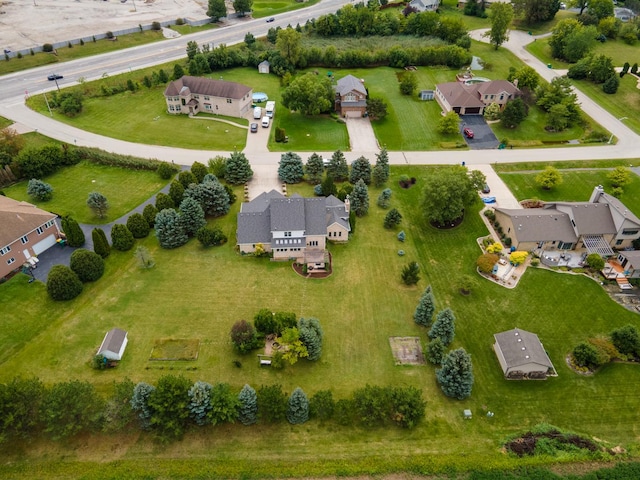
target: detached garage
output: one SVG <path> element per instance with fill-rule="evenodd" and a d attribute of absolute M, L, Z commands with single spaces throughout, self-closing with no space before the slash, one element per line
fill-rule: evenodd
<path fill-rule="evenodd" d="M 119 361 L 121 360 L 128 342 L 127 332 L 118 328 L 114 328 L 108 332 L 107 332 L 97 353 L 99 355 L 103 355 L 106 359 Z"/>
<path fill-rule="evenodd" d="M 537 335 L 533 333 L 517 329 L 495 334 L 494 350 L 506 379 L 545 379 L 549 376 L 556 376 L 554 367 Z"/>

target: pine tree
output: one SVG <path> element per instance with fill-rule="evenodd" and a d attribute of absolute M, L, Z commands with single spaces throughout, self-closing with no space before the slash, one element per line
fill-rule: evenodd
<path fill-rule="evenodd" d="M 287 420 L 292 424 L 303 424 L 309 419 L 309 402 L 307 396 L 299 386 L 292 393 L 289 399 L 288 403 Z"/>
<path fill-rule="evenodd" d="M 66 236 L 66 241 L 69 246 L 74 247 L 81 247 L 85 242 L 85 236 L 82 230 L 77 222 L 72 217 L 66 216 L 61 220 L 62 229 Z"/>
<path fill-rule="evenodd" d="M 416 323 L 425 327 L 430 326 L 435 310 L 435 301 L 430 284 L 423 293 L 421 297 L 414 313 L 414 319 Z"/>
<path fill-rule="evenodd" d="M 413 285 L 417 284 L 420 278 L 419 274 L 420 268 L 417 262 L 413 261 L 406 265 L 403 269 L 401 275 L 402 280 L 404 284 L 409 285 Z"/>
<path fill-rule="evenodd" d="M 175 204 L 170 196 L 161 192 L 156 195 L 156 200 L 155 207 L 158 212 L 167 209 L 174 209 L 176 205 Z"/>
<path fill-rule="evenodd" d="M 349 168 L 343 153 L 339 150 L 334 152 L 327 168 L 327 173 L 331 175 L 338 182 L 347 180 L 349 176 Z"/>
<path fill-rule="evenodd" d="M 444 357 L 445 351 L 445 346 L 440 338 L 436 336 L 436 338 L 430 341 L 427 346 L 427 359 L 433 364 L 441 364 Z"/>
<path fill-rule="evenodd" d="M 332 174 L 327 174 L 321 185 L 322 195 L 326 197 L 333 195 L 335 196 L 337 192 L 337 188 L 334 182 Z"/>
<path fill-rule="evenodd" d="M 217 181 L 205 181 L 200 184 L 192 184 L 185 192 L 185 197 L 191 197 L 199 203 L 206 215 L 217 217 L 227 214 L 230 208 L 230 199 L 226 189 Z"/>
<path fill-rule="evenodd" d="M 208 415 L 212 409 L 211 402 L 211 395 L 212 385 L 202 381 L 196 381 L 193 386 L 189 389 L 188 394 L 190 400 L 188 405 L 191 417 L 198 426 L 206 425 L 208 423 Z"/>
<path fill-rule="evenodd" d="M 290 184 L 298 183 L 303 179 L 304 173 L 304 169 L 301 157 L 295 153 L 291 152 L 288 152 L 281 155 L 281 159 L 279 163 L 278 176 L 283 182 Z"/>
<path fill-rule="evenodd" d="M 186 188 L 175 178 L 171 183 L 168 195 L 170 196 L 173 201 L 174 205 L 178 205 L 182 202 L 184 193 Z"/>
<path fill-rule="evenodd" d="M 142 214 L 138 213 L 134 213 L 128 217 L 126 225 L 129 230 L 132 234 L 134 238 L 143 238 L 147 237 L 150 231 L 149 225 L 147 221 Z"/>
<path fill-rule="evenodd" d="M 388 208 L 390 204 L 390 199 L 392 194 L 392 190 L 388 188 L 385 188 L 379 195 L 377 201 L 377 205 L 382 208 Z"/>
<path fill-rule="evenodd" d="M 147 204 L 144 208 L 143 212 L 143 216 L 149 225 L 150 228 L 153 228 L 155 224 L 155 218 L 158 212 L 157 208 L 152 204 Z"/>
<path fill-rule="evenodd" d="M 126 251 L 130 250 L 133 246 L 135 241 L 133 235 L 126 225 L 122 224 L 114 224 L 111 231 L 111 242 L 114 249 L 121 251 Z"/>
<path fill-rule="evenodd" d="M 155 231 L 161 247 L 169 249 L 178 247 L 183 245 L 188 242 L 188 237 L 185 232 L 179 217 L 179 215 L 174 209 L 166 209 L 159 212 L 156 217 Z"/>
<path fill-rule="evenodd" d="M 368 211 L 369 205 L 369 200 L 368 189 L 364 181 L 360 178 L 355 185 L 350 199 L 351 203 L 351 208 L 355 213 L 359 217 L 366 215 Z"/>
<path fill-rule="evenodd" d="M 390 171 L 389 165 L 388 154 L 386 148 L 382 148 L 379 154 L 376 154 L 376 164 L 373 171 L 374 185 L 379 187 L 386 183 L 389 177 Z"/>
<path fill-rule="evenodd" d="M 92 192 L 88 195 L 87 204 L 91 209 L 99 218 L 103 218 L 105 216 L 109 206 L 108 202 L 105 196 L 98 192 Z"/>
<path fill-rule="evenodd" d="M 319 184 L 322 180 L 324 169 L 323 158 L 314 152 L 308 159 L 304 169 L 308 182 L 314 185 Z"/>
<path fill-rule="evenodd" d="M 180 220 L 186 234 L 191 237 L 195 235 L 198 230 L 206 225 L 205 215 L 203 210 L 199 203 L 194 199 L 190 197 L 186 197 L 180 204 Z"/>
<path fill-rule="evenodd" d="M 184 189 L 187 189 L 191 184 L 195 184 L 199 183 L 195 175 L 190 171 L 181 171 L 178 175 L 178 179 L 179 183 L 183 186 Z"/>
<path fill-rule="evenodd" d="M 247 384 L 245 384 L 238 396 L 238 398 L 240 405 L 238 411 L 238 420 L 244 425 L 251 425 L 256 423 L 257 419 L 258 406 L 257 401 L 257 395 L 255 390 Z"/>
<path fill-rule="evenodd" d="M 152 413 L 151 409 L 148 404 L 149 397 L 155 389 L 155 387 L 144 382 L 140 382 L 135 385 L 130 402 L 132 411 L 137 412 L 141 427 L 141 428 L 145 430 L 150 428 L 150 421 Z"/>
<path fill-rule="evenodd" d="M 244 154 L 236 151 L 231 154 L 230 157 L 225 160 L 225 180 L 232 185 L 244 184 L 252 178 L 253 172 L 249 163 L 249 162 Z"/>
<path fill-rule="evenodd" d="M 356 185 L 358 181 L 362 179 L 366 185 L 370 185 L 372 171 L 371 166 L 369 161 L 366 157 L 362 156 L 352 162 L 351 166 L 350 179 L 350 183 Z"/>
<path fill-rule="evenodd" d="M 92 231 L 92 239 L 94 248 L 94 252 L 101 256 L 102 258 L 106 258 L 109 256 L 111 248 L 106 236 L 105 232 L 100 228 L 94 228 Z"/>
<path fill-rule="evenodd" d="M 455 335 L 455 316 L 450 308 L 446 308 L 438 313 L 436 316 L 436 320 L 428 334 L 430 338 L 440 338 L 445 346 L 451 345 Z"/>
<path fill-rule="evenodd" d="M 322 346 L 323 332 L 318 320 L 314 318 L 305 319 L 301 317 L 298 322 L 299 338 L 300 340 L 307 349 L 308 355 L 307 359 L 313 361 L 318 360 L 322 354 Z"/>
<path fill-rule="evenodd" d="M 208 170 L 205 165 L 201 163 L 196 161 L 192 165 L 190 169 L 191 172 L 199 183 L 203 183 L 204 177 L 208 174 Z"/>
<path fill-rule="evenodd" d="M 402 220 L 402 216 L 397 209 L 393 208 L 385 216 L 383 224 L 385 228 L 390 229 L 395 227 L 400 224 Z"/>
<path fill-rule="evenodd" d="M 450 352 L 442 361 L 442 367 L 436 371 L 436 377 L 445 395 L 461 400 L 467 398 L 471 395 L 474 379 L 471 357 L 463 348 L 459 348 Z"/>

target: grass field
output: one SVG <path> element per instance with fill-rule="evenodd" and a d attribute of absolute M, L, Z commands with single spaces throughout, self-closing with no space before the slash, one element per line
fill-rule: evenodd
<path fill-rule="evenodd" d="M 348 428 L 311 422 L 302 426 L 226 426 L 197 430 L 171 446 L 154 446 L 147 436 L 136 432 L 110 437 L 106 435 L 62 445 L 35 444 L 27 450 L 17 445 L 1 454 L 15 464 L 0 467 L 16 476 L 60 478 L 81 472 L 100 476 L 110 464 L 115 472 L 153 472 L 164 477 L 227 476 L 324 476 L 395 471 L 424 473 L 460 471 L 476 467 L 491 468 L 570 461 L 577 457 L 520 459 L 499 453 L 502 440 L 542 421 L 600 438 L 611 446 L 621 444 L 635 455 L 640 427 L 637 422 L 640 367 L 633 365 L 611 364 L 590 378 L 574 374 L 563 359 L 578 341 L 638 320 L 638 316 L 614 303 L 592 279 L 530 268 L 516 289 L 510 291 L 476 277 L 471 296 L 460 296 L 455 285 L 463 274 L 474 275 L 475 261 L 480 252 L 474 239 L 487 233 L 475 205 L 458 228 L 441 232 L 427 226 L 420 213 L 421 186 L 431 167 L 392 167 L 392 206 L 401 210 L 407 242 L 399 243 L 396 234 L 381 227 L 385 212 L 374 205 L 380 189 L 371 188 L 369 216 L 359 219 L 355 235 L 347 245 L 333 246 L 334 274 L 325 280 L 306 280 L 295 275 L 288 264 L 237 256 L 232 243 L 203 251 L 194 240 L 177 250 L 161 250 L 153 236 L 137 243 L 147 246 L 157 262 L 152 270 L 139 270 L 130 252 L 113 252 L 107 261 L 106 275 L 73 301 L 55 304 L 47 299 L 42 283 L 27 285 L 27 277 L 19 276 L 0 286 L 0 304 L 13 306 L 3 312 L 1 378 L 36 375 L 48 383 L 68 378 L 90 379 L 105 393 L 113 380 L 127 376 L 134 381 L 154 382 L 165 373 L 182 374 L 193 380 L 227 381 L 238 391 L 245 382 L 258 387 L 279 382 L 287 392 L 300 385 L 308 395 L 329 387 L 339 399 L 365 384 L 415 386 L 422 390 L 427 401 L 426 420 L 414 430 Z M 414 324 L 412 315 L 419 296 L 428 283 L 433 286 L 438 310 L 451 306 L 457 318 L 456 338 L 451 348 L 463 347 L 472 354 L 476 382 L 471 398 L 461 402 L 444 397 L 437 386 L 433 366 L 396 367 L 389 347 L 388 336 L 419 336 L 426 342 L 426 330 Z M 315 364 L 303 361 L 280 371 L 260 368 L 255 355 L 239 356 L 232 350 L 227 334 L 235 320 L 250 319 L 262 307 L 320 318 L 325 335 L 322 359 Z M 560 376 L 544 382 L 505 382 L 491 347 L 494 333 L 517 327 L 538 333 Z M 129 331 L 129 346 L 119 368 L 97 373 L 87 365 L 107 330 L 115 326 Z M 200 339 L 199 357 L 196 362 L 162 362 L 163 369 L 147 359 L 158 338 Z M 403 287 L 398 276 L 403 265 L 412 260 L 420 262 L 423 277 L 417 287 Z M 230 238 L 234 239 L 236 203 L 228 216 L 216 221 Z M 418 178 L 417 185 L 407 190 L 398 188 L 398 178 L 404 174 Z M 290 193 L 310 194 L 310 185 L 291 186 Z M 473 421 L 461 420 L 464 407 L 474 411 Z M 490 420 L 482 414 L 487 408 L 496 414 Z M 626 189 L 638 196 L 636 183 Z M 399 247 L 406 251 L 404 258 L 397 255 Z"/>
<path fill-rule="evenodd" d="M 54 190 L 52 199 L 44 203 L 33 199 L 27 195 L 27 187 L 28 181 L 23 181 L 3 189 L 6 195 L 17 200 L 23 200 L 60 215 L 70 215 L 80 223 L 99 224 L 109 223 L 124 215 L 156 193 L 166 185 L 167 181 L 161 179 L 157 173 L 152 171 L 134 171 L 121 168 L 83 162 L 77 165 L 64 168 L 42 180 L 51 184 Z M 110 205 L 105 218 L 97 218 L 86 204 L 88 194 L 95 191 L 102 193 L 107 199 Z M 127 188 L 127 194 L 123 194 L 123 188 Z"/>

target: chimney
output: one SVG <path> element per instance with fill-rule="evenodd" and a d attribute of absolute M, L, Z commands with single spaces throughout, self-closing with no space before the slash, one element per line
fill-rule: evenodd
<path fill-rule="evenodd" d="M 347 195 L 344 202 L 345 208 L 346 213 L 349 214 L 350 212 L 350 200 L 349 195 Z"/>
<path fill-rule="evenodd" d="M 599 185 L 594 188 L 594 189 L 590 198 L 589 202 L 592 203 L 598 203 L 598 201 L 600 197 L 604 192 L 603 185 Z"/>
<path fill-rule="evenodd" d="M 516 77 L 513 81 L 513 84 L 517 89 L 518 87 L 519 80 Z"/>

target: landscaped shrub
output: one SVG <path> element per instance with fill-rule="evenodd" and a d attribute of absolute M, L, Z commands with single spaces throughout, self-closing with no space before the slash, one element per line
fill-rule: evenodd
<path fill-rule="evenodd" d="M 43 52 L 48 53 L 54 52 L 53 51 L 53 45 L 49 43 L 45 43 L 43 46 Z"/>
<path fill-rule="evenodd" d="M 377 201 L 377 205 L 382 208 L 388 208 L 390 204 L 390 200 L 392 193 L 391 189 L 387 188 L 386 187 L 379 195 Z"/>
<path fill-rule="evenodd" d="M 157 208 L 152 204 L 147 204 L 144 208 L 143 212 L 142 214 L 145 220 L 147 221 L 149 228 L 153 228 L 155 224 L 155 218 L 158 212 Z"/>
<path fill-rule="evenodd" d="M 53 189 L 50 184 L 37 179 L 31 179 L 28 183 L 27 190 L 27 194 L 35 199 L 39 201 L 47 201 L 51 199 L 53 195 Z"/>
<path fill-rule="evenodd" d="M 158 239 L 161 247 L 169 249 L 178 247 L 186 244 L 189 239 L 180 220 L 178 213 L 173 209 L 165 209 L 156 214 L 155 227 L 156 236 Z"/>
<path fill-rule="evenodd" d="M 605 262 L 603 258 L 597 253 L 592 253 L 587 256 L 585 261 L 588 266 L 593 270 L 598 271 L 602 270 L 604 268 Z"/>
<path fill-rule="evenodd" d="M 404 242 L 406 237 L 406 235 L 404 231 L 400 231 L 397 236 L 397 239 L 402 242 Z"/>
<path fill-rule="evenodd" d="M 63 301 L 70 300 L 76 297 L 82 292 L 83 286 L 81 281 L 75 272 L 65 265 L 54 265 L 49 272 L 47 279 L 47 292 L 52 299 L 58 301 Z"/>
<path fill-rule="evenodd" d="M 161 192 L 156 195 L 155 207 L 158 212 L 162 211 L 166 209 L 175 209 L 175 204 L 170 196 Z"/>
<path fill-rule="evenodd" d="M 486 247 L 486 252 L 489 254 L 499 254 L 503 249 L 503 248 L 502 244 L 501 244 L 497 242 L 491 244 Z"/>
<path fill-rule="evenodd" d="M 218 246 L 223 244 L 227 242 L 227 237 L 222 231 L 219 227 L 209 227 L 205 226 L 196 231 L 196 236 L 197 240 L 201 243 L 203 247 Z"/>
<path fill-rule="evenodd" d="M 131 232 L 126 225 L 122 224 L 113 224 L 111 232 L 111 239 L 112 247 L 117 250 L 122 251 L 126 251 L 130 250 L 133 246 L 135 241 L 133 236 Z"/>
<path fill-rule="evenodd" d="M 146 269 L 151 268 L 155 265 L 155 261 L 146 247 L 142 246 L 138 246 L 134 253 L 134 257 L 138 260 L 138 264 L 140 268 L 144 268 Z"/>
<path fill-rule="evenodd" d="M 94 248 L 94 252 L 102 257 L 103 259 L 108 257 L 110 253 L 111 248 L 106 236 L 105 232 L 100 228 L 94 228 L 92 231 L 92 239 Z"/>
<path fill-rule="evenodd" d="M 132 234 L 134 238 L 143 238 L 147 237 L 150 231 L 149 223 L 145 219 L 142 214 L 138 213 L 134 213 L 128 217 L 126 225 L 129 230 Z"/>
<path fill-rule="evenodd" d="M 259 345 L 257 338 L 256 330 L 253 325 L 245 320 L 240 320 L 233 325 L 231 331 L 231 340 L 234 347 L 240 354 L 245 354 L 258 347 Z"/>
<path fill-rule="evenodd" d="M 209 173 L 207 167 L 203 164 L 199 162 L 195 161 L 192 165 L 190 170 L 191 172 L 199 183 L 201 183 L 206 175 Z"/>
<path fill-rule="evenodd" d="M 309 401 L 309 414 L 311 418 L 318 418 L 321 422 L 332 419 L 335 407 L 335 402 L 331 390 L 320 390 L 311 397 Z"/>
<path fill-rule="evenodd" d="M 77 274 L 78 278 L 83 282 L 88 282 L 97 280 L 104 274 L 104 261 L 102 257 L 96 253 L 85 249 L 77 249 L 71 254 L 70 261 L 70 269 Z"/>
<path fill-rule="evenodd" d="M 491 273 L 495 264 L 499 261 L 499 255 L 492 253 L 488 253 L 480 256 L 477 261 L 477 266 L 480 271 L 484 273 Z"/>
<path fill-rule="evenodd" d="M 596 349 L 592 344 L 586 342 L 582 342 L 573 349 L 572 355 L 575 362 L 578 366 L 593 368 L 598 367 L 598 353 Z"/>
<path fill-rule="evenodd" d="M 72 217 L 66 216 L 62 218 L 61 223 L 62 229 L 66 237 L 66 241 L 69 246 L 74 247 L 79 247 L 85 244 L 85 236 L 82 230 L 77 222 Z"/>
<path fill-rule="evenodd" d="M 186 189 L 192 184 L 197 184 L 199 183 L 197 179 L 194 174 L 190 171 L 181 171 L 178 175 L 178 180 L 184 188 L 185 189 Z"/>
<path fill-rule="evenodd" d="M 171 182 L 168 194 L 171 198 L 175 205 L 179 205 L 182 201 L 184 196 L 185 188 L 176 178 Z"/>

